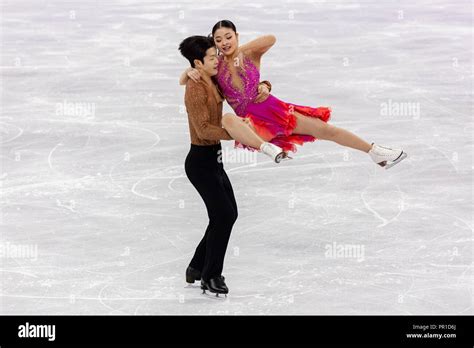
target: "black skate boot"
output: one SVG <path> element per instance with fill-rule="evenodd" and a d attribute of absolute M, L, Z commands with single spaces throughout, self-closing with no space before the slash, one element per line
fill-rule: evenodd
<path fill-rule="evenodd" d="M 226 298 L 229 291 L 229 290 L 224 281 L 226 277 L 220 276 L 216 276 L 218 277 L 211 278 L 208 282 L 203 279 L 201 281 L 201 289 L 203 290 L 203 294 L 207 293 L 204 291 L 208 290 L 212 293 L 216 293 L 216 298 L 220 294 L 225 294 Z"/>
<path fill-rule="evenodd" d="M 186 270 L 186 282 L 192 284 L 196 281 L 194 280 L 201 280 L 201 272 L 198 270 L 190 266 L 188 266 Z"/>

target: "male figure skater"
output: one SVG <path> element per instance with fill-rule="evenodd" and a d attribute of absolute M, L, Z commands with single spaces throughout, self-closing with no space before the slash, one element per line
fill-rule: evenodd
<path fill-rule="evenodd" d="M 212 81 L 211 77 L 217 74 L 217 53 L 213 39 L 203 36 L 191 36 L 182 41 L 179 47 L 180 52 L 190 63 L 192 67 L 198 69 L 202 78 L 197 82 L 190 79 L 186 85 L 185 100 L 191 140 L 191 147 L 185 161 L 185 173 L 202 198 L 206 206 L 209 219 L 209 223 L 204 236 L 199 244 L 191 261 L 186 271 L 186 281 L 193 284 L 195 280 L 201 280 L 201 290 L 219 294 L 227 294 L 229 290 L 222 275 L 224 258 L 232 228 L 238 216 L 237 206 L 231 184 L 220 159 L 222 150 L 220 140 L 231 140 L 241 138 L 252 141 L 255 145 L 277 162 L 277 158 L 281 156 L 281 149 L 263 141 L 245 122 L 229 120 L 239 120 L 232 114 L 222 116 L 222 97 Z M 227 130 L 221 127 L 223 118 L 227 120 Z M 231 134 L 240 135 L 233 138 Z"/>

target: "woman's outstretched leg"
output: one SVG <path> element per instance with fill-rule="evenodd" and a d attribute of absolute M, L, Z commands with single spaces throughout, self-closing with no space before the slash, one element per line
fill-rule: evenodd
<path fill-rule="evenodd" d="M 333 141 L 341 145 L 362 151 L 368 153 L 373 146 L 356 135 L 346 130 L 327 123 L 317 118 L 305 116 L 296 112 L 295 113 L 297 120 L 297 125 L 292 134 L 300 134 L 311 135 L 319 139 Z"/>
<path fill-rule="evenodd" d="M 327 123 L 317 118 L 309 117 L 295 112 L 297 119 L 297 125 L 292 133 L 297 134 L 302 134 L 311 135 L 319 139 L 328 140 L 333 141 L 341 145 L 362 151 L 368 153 L 373 161 L 386 169 L 390 168 L 408 156 L 402 149 L 393 149 L 389 147 L 382 146 L 372 143 L 371 145 L 356 135 L 346 130 Z"/>

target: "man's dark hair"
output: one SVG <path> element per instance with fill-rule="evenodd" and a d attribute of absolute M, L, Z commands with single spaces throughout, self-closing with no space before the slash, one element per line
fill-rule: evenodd
<path fill-rule="evenodd" d="M 195 69 L 194 60 L 197 59 L 204 63 L 204 58 L 206 55 L 206 51 L 210 48 L 216 46 L 212 38 L 203 36 L 192 36 L 185 39 L 179 44 L 179 49 L 181 53 L 190 63 L 193 68 Z"/>

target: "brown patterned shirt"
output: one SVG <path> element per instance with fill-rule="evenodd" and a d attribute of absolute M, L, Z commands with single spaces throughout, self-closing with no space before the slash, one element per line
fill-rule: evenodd
<path fill-rule="evenodd" d="M 221 122 L 222 118 L 222 110 L 223 108 L 222 99 L 219 95 L 215 86 L 209 86 L 202 78 L 198 83 L 190 79 L 186 82 L 185 100 L 185 104 L 188 116 L 188 120 L 190 133 L 191 143 L 197 145 L 212 145 L 219 144 L 221 140 L 231 140 L 233 139 L 222 126 Z"/>

